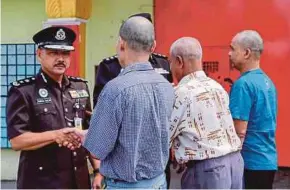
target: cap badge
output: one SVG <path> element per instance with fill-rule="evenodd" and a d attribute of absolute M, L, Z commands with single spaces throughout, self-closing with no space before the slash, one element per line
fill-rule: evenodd
<path fill-rule="evenodd" d="M 45 98 L 48 96 L 48 91 L 46 89 L 42 88 L 40 90 L 39 88 L 39 93 L 40 97 Z"/>
<path fill-rule="evenodd" d="M 55 39 L 60 40 L 64 40 L 66 37 L 66 35 L 64 31 L 62 30 L 64 29 L 59 29 L 56 34 Z"/>

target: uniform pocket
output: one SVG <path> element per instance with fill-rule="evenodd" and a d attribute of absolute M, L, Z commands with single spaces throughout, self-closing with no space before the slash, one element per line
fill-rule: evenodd
<path fill-rule="evenodd" d="M 35 129 L 40 132 L 43 131 L 45 131 L 57 129 L 59 128 L 57 122 L 60 122 L 58 121 L 57 120 L 57 111 L 54 105 L 52 104 L 42 104 L 40 105 L 36 105 L 34 106 L 36 119 L 34 122 L 36 122 Z"/>

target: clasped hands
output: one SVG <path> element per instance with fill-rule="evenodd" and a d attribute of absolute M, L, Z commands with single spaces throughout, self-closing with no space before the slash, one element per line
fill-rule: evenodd
<path fill-rule="evenodd" d="M 83 130 L 76 128 L 62 128 L 64 129 L 55 130 L 54 132 L 54 136 L 53 138 L 56 143 L 61 147 L 66 147 L 72 150 L 74 150 L 80 147 L 84 141 L 84 135 Z"/>
<path fill-rule="evenodd" d="M 80 147 L 84 141 L 85 136 L 85 132 L 83 130 L 76 128 L 65 128 L 58 130 L 54 131 L 54 136 L 53 138 L 56 143 L 61 147 L 66 147 L 72 150 L 73 150 Z M 86 116 L 90 117 L 92 114 L 92 112 L 87 110 L 85 112 Z"/>

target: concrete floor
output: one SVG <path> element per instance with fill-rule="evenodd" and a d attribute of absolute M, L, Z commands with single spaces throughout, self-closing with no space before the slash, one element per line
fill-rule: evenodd
<path fill-rule="evenodd" d="M 290 169 L 286 169 L 288 170 L 281 170 L 277 172 L 275 177 L 274 184 L 274 188 L 277 189 L 290 189 Z M 181 175 L 176 174 L 176 172 L 172 171 L 171 174 L 172 176 L 170 188 L 173 189 L 180 189 L 180 179 Z M 1 179 L 1 189 L 16 189 L 16 182 L 14 181 L 2 181 Z"/>

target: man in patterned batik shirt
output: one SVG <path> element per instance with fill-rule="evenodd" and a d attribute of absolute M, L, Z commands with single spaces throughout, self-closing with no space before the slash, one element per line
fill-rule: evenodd
<path fill-rule="evenodd" d="M 240 153 L 241 142 L 235 130 L 231 114 L 229 110 L 229 100 L 227 92 L 215 81 L 207 77 L 202 68 L 202 49 L 199 41 L 194 38 L 188 37 L 183 37 L 174 42 L 170 49 L 170 65 L 173 75 L 179 82 L 175 90 L 175 103 L 171 118 L 170 135 L 170 141 L 175 160 L 182 168 L 185 164 L 187 168 L 182 177 L 181 184 L 181 188 L 200 189 L 221 189 L 242 188 L 242 180 L 244 163 Z"/>

